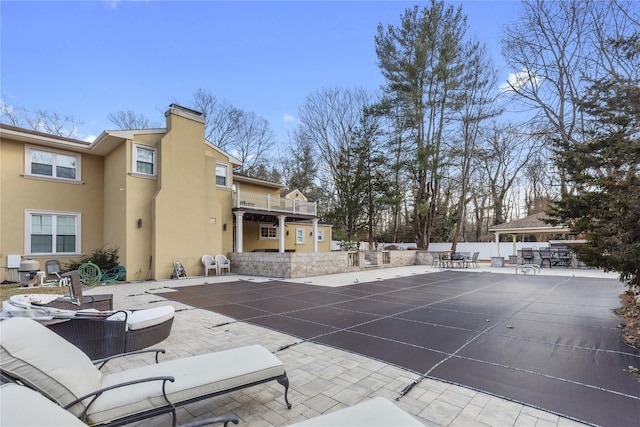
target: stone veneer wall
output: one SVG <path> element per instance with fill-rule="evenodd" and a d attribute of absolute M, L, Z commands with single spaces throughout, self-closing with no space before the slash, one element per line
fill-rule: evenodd
<path fill-rule="evenodd" d="M 365 251 L 354 252 L 334 251 L 331 252 L 312 253 L 278 252 L 253 252 L 233 253 L 229 254 L 232 272 L 239 274 L 253 275 L 267 277 L 290 278 L 297 278 L 339 273 L 360 271 L 365 269 Z M 395 267 L 415 264 L 417 251 L 389 251 L 389 264 L 376 265 L 380 267 Z"/>

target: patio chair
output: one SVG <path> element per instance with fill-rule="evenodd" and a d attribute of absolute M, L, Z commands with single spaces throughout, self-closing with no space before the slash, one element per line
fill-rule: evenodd
<path fill-rule="evenodd" d="M 74 270 L 60 275 L 63 279 L 68 279 L 70 286 L 70 294 L 65 297 L 59 298 L 45 305 L 45 306 L 69 310 L 94 309 L 100 311 L 108 311 L 113 310 L 113 294 L 83 295 L 82 282 L 78 271 Z"/>
<path fill-rule="evenodd" d="M 385 398 L 381 397 L 377 397 L 352 406 L 294 424 L 288 427 L 340 427 L 344 426 L 357 427 L 384 427 L 388 426 L 401 427 L 425 426 L 423 424 Z"/>
<path fill-rule="evenodd" d="M 474 252 L 472 255 L 465 257 L 465 268 L 467 268 L 471 266 L 475 268 L 479 268 L 478 260 L 479 254 L 479 252 Z"/>
<path fill-rule="evenodd" d="M 7 426 L 22 426 L 75 427 L 88 427 L 82 421 L 72 414 L 39 393 L 27 387 L 13 383 L 7 383 L 0 386 L 0 425 Z M 210 425 L 222 422 L 225 427 L 231 422 L 238 425 L 238 419 L 234 416 L 225 416 L 223 417 L 214 417 L 187 424 L 182 424 L 181 427 L 190 427 Z"/>
<path fill-rule="evenodd" d="M 431 266 L 432 268 L 437 267 L 438 267 L 440 259 L 439 253 L 437 252 L 432 252 L 431 255 L 431 262 L 432 260 Z"/>
<path fill-rule="evenodd" d="M 216 262 L 212 255 L 205 255 L 201 257 L 201 261 L 204 267 L 204 275 L 208 277 L 208 274 L 209 270 L 213 270 L 217 272 Z"/>
<path fill-rule="evenodd" d="M 439 267 L 442 268 L 447 268 L 451 266 L 451 253 L 449 252 L 441 252 L 439 255 Z"/>
<path fill-rule="evenodd" d="M 57 276 L 60 272 L 61 274 L 61 265 L 59 261 L 57 260 L 49 260 L 45 262 L 45 271 L 48 277 L 49 276 Z"/>
<path fill-rule="evenodd" d="M 569 250 L 567 247 L 559 247 L 557 251 L 557 255 L 558 263 L 559 264 L 567 268 L 572 267 L 573 255 Z"/>
<path fill-rule="evenodd" d="M 36 301 L 49 295 L 27 294 L 13 296 L 3 303 L 0 318 L 23 317 L 29 317 L 47 326 L 51 330 L 79 348 L 92 359 L 99 359 L 115 355 L 139 350 L 150 347 L 164 340 L 170 335 L 175 313 L 174 307 L 169 305 L 133 311 L 101 312 L 94 309 L 86 310 L 67 310 L 37 305 Z"/>
<path fill-rule="evenodd" d="M 219 276 L 221 273 L 221 271 L 225 269 L 230 273 L 230 261 L 226 256 L 222 254 L 217 254 L 215 258 L 217 273 Z"/>
<path fill-rule="evenodd" d="M 104 373 L 99 370 L 113 358 L 93 362 L 77 348 L 34 320 L 26 318 L 10 318 L 0 322 L 0 371 L 5 377 L 34 389 L 72 413 L 82 421 L 91 426 L 104 425 L 117 426 L 136 422 L 162 414 L 172 414 L 174 427 L 176 422 L 176 407 L 275 380 L 285 387 L 284 396 L 287 407 L 291 407 L 287 397 L 289 382 L 282 362 L 262 346 L 254 345 L 171 360 L 110 373 Z M 156 362 L 158 357 L 161 350 L 156 352 Z"/>
<path fill-rule="evenodd" d="M 534 253 L 532 248 L 523 248 L 521 251 L 521 255 L 522 261 L 520 262 L 524 265 L 525 264 L 532 264 L 534 259 Z"/>
<path fill-rule="evenodd" d="M 550 268 L 552 267 L 552 264 L 553 256 L 550 248 L 540 248 L 539 251 L 540 259 L 541 257 L 540 265 L 541 269 L 544 265 L 544 262 L 547 261 Z"/>

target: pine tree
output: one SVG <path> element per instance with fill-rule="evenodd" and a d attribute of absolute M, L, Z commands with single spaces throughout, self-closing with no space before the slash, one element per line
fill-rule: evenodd
<path fill-rule="evenodd" d="M 559 164 L 567 173 L 577 190 L 569 194 L 564 194 L 552 212 L 557 222 L 563 222 L 569 225 L 574 232 L 585 236 L 589 243 L 576 248 L 579 258 L 588 265 L 620 273 L 620 279 L 632 286 L 640 287 L 640 179 L 639 175 L 640 159 L 640 77 L 614 75 L 593 82 L 579 106 L 590 119 L 590 128 L 583 142 L 564 142 L 556 153 Z M 636 37 L 614 42 L 638 61 L 640 57 L 640 44 Z"/>

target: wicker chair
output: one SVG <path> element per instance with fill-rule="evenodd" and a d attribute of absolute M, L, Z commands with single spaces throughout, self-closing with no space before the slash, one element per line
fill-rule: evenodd
<path fill-rule="evenodd" d="M 93 360 L 144 349 L 157 344 L 167 338 L 170 334 L 174 317 L 174 310 L 172 306 L 161 306 L 150 309 L 131 311 L 118 311 L 114 314 L 109 313 L 99 317 L 102 313 L 91 313 L 97 317 L 85 317 L 81 315 L 67 320 L 47 325 L 47 327 L 79 348 Z"/>

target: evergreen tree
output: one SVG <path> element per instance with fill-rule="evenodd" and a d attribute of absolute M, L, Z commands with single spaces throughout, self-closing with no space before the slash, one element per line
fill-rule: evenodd
<path fill-rule="evenodd" d="M 573 232 L 586 236 L 588 244 L 576 248 L 579 258 L 588 265 L 620 273 L 621 280 L 637 287 L 640 283 L 638 272 L 640 268 L 640 179 L 638 175 L 640 163 L 640 77 L 614 75 L 594 81 L 579 106 L 590 118 L 590 128 L 584 143 L 562 141 L 556 154 L 560 165 L 575 186 L 576 191 L 564 195 L 551 212 L 556 222 L 563 222 L 569 225 Z M 635 58 L 636 69 L 640 69 L 640 35 L 612 42 L 612 48 L 623 50 L 627 56 Z"/>

